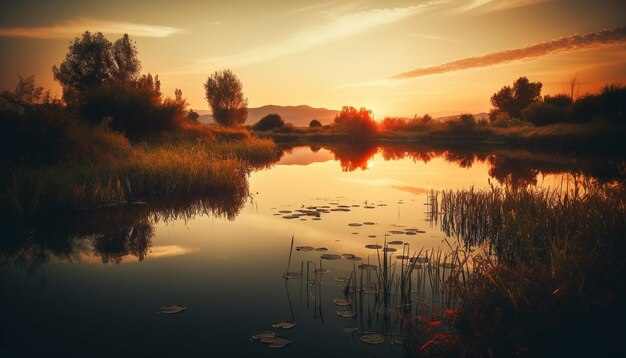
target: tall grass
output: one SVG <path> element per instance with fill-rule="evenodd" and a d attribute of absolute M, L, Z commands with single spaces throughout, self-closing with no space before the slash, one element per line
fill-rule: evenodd
<path fill-rule="evenodd" d="M 457 344 L 452 348 L 457 354 L 476 355 L 542 355 L 615 354 L 626 350 L 622 342 L 624 331 L 624 301 L 626 294 L 623 279 L 626 272 L 626 189 L 621 185 L 599 185 L 574 182 L 573 186 L 553 189 L 521 188 L 493 188 L 487 191 L 468 190 L 433 193 L 430 215 L 448 235 L 457 236 L 466 243 L 465 254 L 467 266 L 463 273 L 465 277 L 454 284 L 459 307 L 456 325 L 459 331 Z"/>
<path fill-rule="evenodd" d="M 32 213 L 53 208 L 92 207 L 128 201 L 230 194 L 248 191 L 247 175 L 252 169 L 266 166 L 278 157 L 272 141 L 252 138 L 247 140 L 209 143 L 189 143 L 150 145 L 146 144 L 135 146 L 128 156 L 106 161 L 98 160 L 81 162 L 69 161 L 54 165 L 31 167 L 20 167 L 12 169 L 6 181 L 1 211 L 12 213 Z"/>

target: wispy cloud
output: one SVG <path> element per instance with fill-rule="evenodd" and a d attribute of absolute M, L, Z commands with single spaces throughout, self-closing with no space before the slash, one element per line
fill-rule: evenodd
<path fill-rule="evenodd" d="M 216 57 L 202 60 L 197 64 L 218 63 L 227 63 L 231 66 L 253 64 L 305 51 L 328 43 L 337 41 L 354 36 L 374 27 L 392 23 L 402 20 L 427 9 L 438 2 L 429 2 L 424 4 L 405 7 L 372 9 L 344 14 L 330 16 L 326 23 L 310 30 L 297 32 L 280 42 L 243 53 L 230 56 Z"/>
<path fill-rule="evenodd" d="M 506 50 L 457 60 L 439 65 L 424 67 L 399 74 L 393 77 L 395 79 L 406 79 L 463 70 L 467 69 L 485 67 L 507 63 L 515 61 L 546 56 L 554 54 L 565 53 L 594 48 L 618 46 L 626 43 L 626 26 L 621 26 L 616 28 L 603 30 L 583 35 L 573 35 L 519 48 Z"/>
<path fill-rule="evenodd" d="M 0 37 L 18 37 L 42 39 L 63 38 L 69 38 L 77 36 L 87 30 L 101 32 L 108 34 L 122 34 L 126 33 L 133 36 L 142 37 L 154 37 L 163 38 L 178 33 L 185 32 L 182 29 L 173 27 L 104 20 L 88 18 L 79 18 L 61 22 L 54 25 L 42 27 L 10 27 L 0 28 Z"/>
<path fill-rule="evenodd" d="M 437 41 L 443 41 L 457 43 L 469 43 L 466 41 L 440 36 L 421 33 L 407 33 L 408 36 L 415 37 L 423 38 L 425 39 Z"/>
<path fill-rule="evenodd" d="M 533 5 L 554 0 L 466 0 L 463 5 L 459 6 L 456 11 L 465 12 L 477 12 L 482 13 L 505 10 L 521 7 Z"/>

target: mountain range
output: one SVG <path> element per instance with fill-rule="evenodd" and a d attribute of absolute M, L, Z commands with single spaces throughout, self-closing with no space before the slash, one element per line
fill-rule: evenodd
<path fill-rule="evenodd" d="M 291 123 L 297 127 L 307 127 L 312 119 L 318 119 L 323 125 L 332 123 L 335 117 L 340 111 L 323 108 L 316 108 L 306 105 L 291 106 L 269 105 L 258 107 L 248 109 L 248 115 L 245 125 L 252 125 L 265 116 L 272 113 L 278 113 L 286 123 Z M 200 115 L 199 120 L 204 123 L 209 123 L 213 122 L 212 116 L 209 110 L 197 110 L 196 112 Z M 474 114 L 475 120 L 487 119 L 489 113 L 479 113 Z M 449 115 L 434 118 L 435 120 L 444 121 L 457 117 L 457 115 Z M 381 117 L 376 120 L 382 120 Z"/>

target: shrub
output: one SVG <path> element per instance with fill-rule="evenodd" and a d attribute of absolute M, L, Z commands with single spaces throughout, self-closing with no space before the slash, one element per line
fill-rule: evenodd
<path fill-rule="evenodd" d="M 320 121 L 316 119 L 314 119 L 309 123 L 309 127 L 311 128 L 315 128 L 322 127 L 322 125 Z"/>
<path fill-rule="evenodd" d="M 375 133 L 377 129 L 377 125 L 371 116 L 371 111 L 370 111 L 363 107 L 358 110 L 350 106 L 344 106 L 339 114 L 334 118 L 334 126 L 339 130 L 358 137 L 367 136 Z"/>
<path fill-rule="evenodd" d="M 565 119 L 565 110 L 561 107 L 545 102 L 534 102 L 522 111 L 522 118 L 537 126 L 543 126 L 563 122 Z"/>
<path fill-rule="evenodd" d="M 262 118 L 252 126 L 252 129 L 258 131 L 264 131 L 271 130 L 277 128 L 284 127 L 285 123 L 279 114 L 273 113 L 267 115 Z"/>
<path fill-rule="evenodd" d="M 547 104 L 557 107 L 563 108 L 567 107 L 573 103 L 572 99 L 570 96 L 563 94 L 557 94 L 559 95 L 550 96 L 548 95 L 544 96 L 544 103 Z"/>
<path fill-rule="evenodd" d="M 455 132 L 467 132 L 473 130 L 476 125 L 475 117 L 471 114 L 461 114 L 458 118 L 446 121 L 446 124 L 449 130 Z"/>

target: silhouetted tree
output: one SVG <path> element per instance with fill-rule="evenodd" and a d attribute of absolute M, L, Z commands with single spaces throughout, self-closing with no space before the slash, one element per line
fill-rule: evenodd
<path fill-rule="evenodd" d="M 513 87 L 505 86 L 491 97 L 491 103 L 494 108 L 490 117 L 494 118 L 498 112 L 508 113 L 511 117 L 520 118 L 521 114 L 521 111 L 532 103 L 541 100 L 540 94 L 542 86 L 542 82 L 531 82 L 525 77 L 520 77 L 514 82 Z"/>
<path fill-rule="evenodd" d="M 75 38 L 74 42 L 70 44 L 65 58 L 59 67 L 53 66 L 54 78 L 63 86 L 63 98 L 67 104 L 74 105 L 78 103 L 81 95 L 89 90 L 100 86 L 113 79 L 124 82 L 136 79 L 140 68 L 140 63 L 136 56 L 137 52 L 134 44 L 126 34 L 113 44 L 99 32 L 92 35 L 88 30 L 79 38 Z"/>
<path fill-rule="evenodd" d="M 471 114 L 462 114 L 458 117 L 447 121 L 446 124 L 451 131 L 462 132 L 467 132 L 472 130 L 477 124 L 473 115 Z"/>
<path fill-rule="evenodd" d="M 200 121 L 198 120 L 200 115 L 196 112 L 191 109 L 187 114 L 187 118 L 190 122 L 194 123 L 198 123 Z"/>
<path fill-rule="evenodd" d="M 243 95 L 241 82 L 233 72 L 229 70 L 217 71 L 212 75 L 210 75 L 204 85 L 206 93 L 206 98 L 212 111 L 213 117 L 216 122 L 222 125 L 229 126 L 236 126 L 245 123 L 248 113 L 247 104 L 247 100 Z"/>
<path fill-rule="evenodd" d="M 340 131 L 344 131 L 355 136 L 367 136 L 375 133 L 377 129 L 377 125 L 371 116 L 371 111 L 363 107 L 358 110 L 356 108 L 349 106 L 344 106 L 339 114 L 334 118 L 334 124 Z"/>
<path fill-rule="evenodd" d="M 310 121 L 309 126 L 311 128 L 315 128 L 322 127 L 322 125 L 320 121 L 316 119 L 314 119 Z"/>
<path fill-rule="evenodd" d="M 543 102 L 557 107 L 564 108 L 565 108 L 573 103 L 572 99 L 570 96 L 563 94 L 559 94 L 552 96 L 548 95 L 544 96 Z"/>
<path fill-rule="evenodd" d="M 279 114 L 273 113 L 265 116 L 252 126 L 252 129 L 259 131 L 264 131 L 282 127 L 285 126 L 285 123 Z"/>

